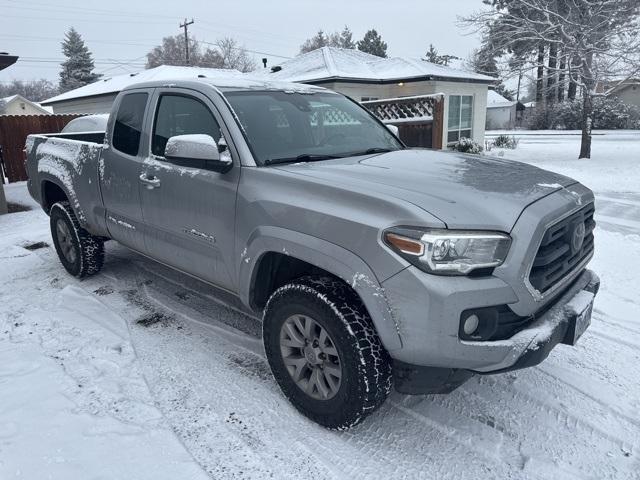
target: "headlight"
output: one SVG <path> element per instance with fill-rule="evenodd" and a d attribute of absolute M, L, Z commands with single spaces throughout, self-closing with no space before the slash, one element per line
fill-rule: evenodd
<path fill-rule="evenodd" d="M 421 269 L 430 273 L 445 275 L 466 275 L 474 270 L 497 267 L 503 263 L 509 250 L 511 239 L 507 234 L 496 232 L 449 230 L 426 230 L 402 227 L 386 230 L 383 235 L 385 243 L 404 258 Z"/>

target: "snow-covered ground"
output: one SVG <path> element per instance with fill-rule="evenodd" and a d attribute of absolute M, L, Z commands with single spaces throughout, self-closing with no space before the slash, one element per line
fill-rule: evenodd
<path fill-rule="evenodd" d="M 102 274 L 81 282 L 67 276 L 50 245 L 29 250 L 40 241 L 51 245 L 47 217 L 37 209 L 0 217 L 0 479 L 68 479 L 333 478 L 404 478 L 640 479 L 640 245 L 640 134 L 624 132 L 594 137 L 594 159 L 577 161 L 579 136 L 523 136 L 519 148 L 504 155 L 578 178 L 597 192 L 597 254 L 591 265 L 601 276 L 602 288 L 596 302 L 593 324 L 575 348 L 560 345 L 541 366 L 521 371 L 473 379 L 450 395 L 414 397 L 394 394 L 380 410 L 355 429 L 340 433 L 327 431 L 300 416 L 281 395 L 271 376 L 262 352 L 257 323 L 215 302 L 207 286 L 109 242 L 107 260 Z M 6 187 L 9 201 L 28 204 L 24 183 Z"/>

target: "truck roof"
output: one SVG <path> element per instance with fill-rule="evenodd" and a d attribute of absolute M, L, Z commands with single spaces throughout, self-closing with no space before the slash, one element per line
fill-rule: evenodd
<path fill-rule="evenodd" d="M 276 90 L 304 93 L 324 92 L 331 93 L 335 93 L 333 91 L 317 86 L 298 83 L 266 80 L 261 78 L 215 77 L 203 77 L 187 79 L 183 78 L 167 79 L 137 83 L 130 85 L 121 91 L 125 91 L 142 88 L 152 88 L 172 86 L 177 87 L 183 86 L 193 88 L 201 87 L 204 85 L 211 86 L 223 92 L 249 90 L 255 91 Z"/>

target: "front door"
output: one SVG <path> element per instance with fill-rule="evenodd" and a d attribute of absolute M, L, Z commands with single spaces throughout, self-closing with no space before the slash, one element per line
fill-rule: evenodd
<path fill-rule="evenodd" d="M 141 90 L 123 95 L 115 107 L 115 119 L 110 119 L 107 134 L 110 138 L 100 160 L 101 193 L 105 209 L 107 230 L 112 238 L 137 251 L 144 252 L 144 230 L 138 184 L 143 157 L 141 157 L 143 138 L 142 132 L 146 131 L 144 123 L 146 107 L 151 96 L 152 90 Z"/>
<path fill-rule="evenodd" d="M 221 174 L 208 170 L 173 164 L 164 157 L 164 150 L 169 137 L 190 134 L 208 134 L 218 142 L 222 136 L 220 116 L 212 103 L 206 96 L 191 90 L 171 88 L 157 90 L 152 101 L 155 106 L 148 158 L 144 161 L 140 187 L 143 215 L 146 231 L 145 239 L 146 249 L 150 256 L 176 268 L 227 289 L 234 290 L 234 276 L 227 266 L 235 264 L 224 261 L 223 257 L 232 255 L 234 251 L 234 232 L 236 192 L 240 173 L 239 162 L 227 173 Z M 229 150 L 221 155 L 230 155 Z"/>

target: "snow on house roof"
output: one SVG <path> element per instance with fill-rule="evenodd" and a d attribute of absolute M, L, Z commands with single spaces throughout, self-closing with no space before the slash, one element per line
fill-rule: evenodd
<path fill-rule="evenodd" d="M 516 104 L 518 102 L 509 100 L 498 93 L 494 90 L 488 89 L 487 100 L 487 108 L 491 108 L 510 107 Z"/>
<path fill-rule="evenodd" d="M 45 107 L 42 107 L 39 103 L 33 102 L 18 94 L 15 94 L 4 98 L 0 98 L 0 104 L 4 104 L 5 106 L 14 101 L 19 101 L 30 105 L 37 110 L 39 110 L 43 113 L 50 113 Z"/>
<path fill-rule="evenodd" d="M 233 77 L 242 76 L 242 73 L 237 70 L 163 65 L 155 68 L 149 69 L 136 73 L 126 74 L 110 77 L 102 78 L 95 82 L 48 99 L 42 102 L 44 106 L 63 101 L 87 97 L 117 93 L 131 85 L 143 82 L 195 78 L 199 76 L 212 77 Z"/>
<path fill-rule="evenodd" d="M 280 64 L 281 70 L 274 72 L 266 70 L 251 72 L 255 75 L 267 76 L 271 79 L 295 82 L 308 82 L 337 79 L 368 81 L 398 81 L 428 77 L 458 81 L 479 81 L 489 83 L 497 79 L 488 76 L 438 65 L 418 59 L 397 57 L 389 58 L 382 58 L 362 52 L 358 50 L 329 47 L 323 47 Z"/>

